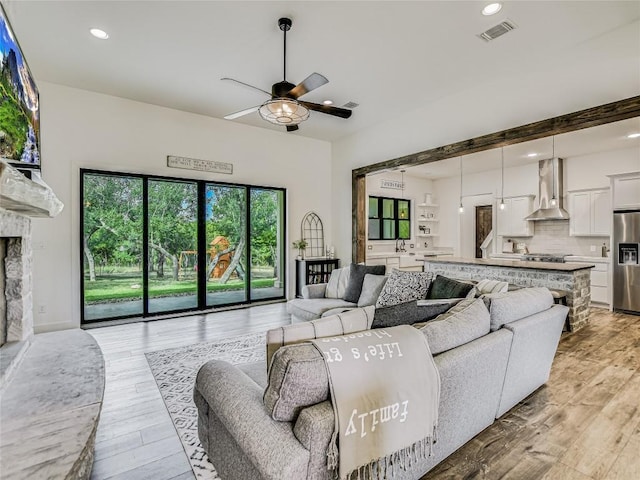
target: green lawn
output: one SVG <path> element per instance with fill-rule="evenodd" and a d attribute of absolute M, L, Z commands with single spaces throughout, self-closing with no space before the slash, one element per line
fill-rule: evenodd
<path fill-rule="evenodd" d="M 86 277 L 84 282 L 85 292 L 84 298 L 87 303 L 111 300 L 142 299 L 142 278 L 138 275 L 122 275 L 112 274 L 98 276 L 95 282 L 91 282 Z M 161 280 L 151 279 L 149 289 L 150 297 L 159 297 L 195 293 L 197 288 L 195 279 L 173 281 L 170 277 Z M 238 290 L 244 289 L 244 283 L 240 280 L 231 280 L 225 284 L 220 284 L 210 280 L 207 285 L 207 292 Z M 252 288 L 261 288 L 274 287 L 274 278 L 258 278 L 251 281 Z"/>

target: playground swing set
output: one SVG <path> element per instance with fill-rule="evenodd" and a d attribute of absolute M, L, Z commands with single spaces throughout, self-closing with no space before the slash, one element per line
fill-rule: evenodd
<path fill-rule="evenodd" d="M 228 239 L 223 236 L 216 236 L 210 243 L 210 249 L 208 250 L 209 258 L 207 277 L 209 279 L 214 279 L 218 280 L 224 277 L 226 271 L 231 265 L 235 251 L 235 246 L 231 247 Z M 178 267 L 179 276 L 185 278 L 187 271 L 192 270 L 197 271 L 197 250 L 186 250 L 180 252 Z M 238 262 L 235 268 L 235 273 L 239 278 L 243 278 L 243 269 L 239 262 Z"/>

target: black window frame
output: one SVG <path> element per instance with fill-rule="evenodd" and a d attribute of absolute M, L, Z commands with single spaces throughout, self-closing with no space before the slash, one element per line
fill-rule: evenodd
<path fill-rule="evenodd" d="M 381 240 L 395 240 L 399 239 L 408 240 L 411 238 L 411 200 L 409 199 L 368 195 L 367 209 L 368 229 L 367 238 L 372 241 Z M 384 218 L 383 213 L 383 200 L 389 200 L 393 202 L 393 218 Z M 384 220 L 393 220 L 394 230 L 394 237 L 384 237 Z M 399 218 L 399 202 L 408 202 L 408 218 Z M 400 236 L 400 224 L 404 221 L 409 221 L 409 231 L 408 236 L 404 237 Z M 373 198 L 377 201 L 378 216 L 374 217 L 370 216 L 370 203 Z M 370 227 L 373 221 L 377 225 L 380 236 L 372 238 L 371 233 L 372 229 Z"/>
<path fill-rule="evenodd" d="M 288 260 L 288 250 L 286 246 L 287 219 L 288 215 L 287 189 L 283 187 L 228 182 L 215 180 L 123 172 L 95 169 L 79 168 L 80 179 L 79 183 L 80 195 L 79 224 L 80 314 L 81 326 L 88 326 L 92 324 L 108 324 L 109 322 L 134 318 L 146 321 L 161 319 L 180 314 L 212 311 L 234 307 L 266 302 L 286 301 L 288 286 L 287 270 Z M 245 286 L 245 301 L 213 306 L 206 306 L 206 259 L 204 255 L 198 256 L 198 266 L 201 273 L 198 277 L 198 307 L 160 312 L 149 312 L 148 274 L 144 273 L 148 271 L 148 184 L 149 180 L 196 182 L 198 193 L 198 235 L 197 244 L 200 250 L 206 243 L 206 205 L 205 190 L 207 184 L 244 188 L 247 200 L 246 209 L 246 247 L 248 265 L 251 259 L 250 217 L 251 213 L 250 194 L 252 189 L 271 190 L 282 192 L 282 203 L 284 210 L 282 214 L 282 265 L 281 272 L 283 287 L 281 296 L 252 300 L 251 295 L 251 277 L 250 268 L 247 268 L 247 280 Z M 115 316 L 99 319 L 85 319 L 85 285 L 83 241 L 84 235 L 84 183 L 85 175 L 96 175 L 142 179 L 143 186 L 143 312 L 134 314 Z"/>

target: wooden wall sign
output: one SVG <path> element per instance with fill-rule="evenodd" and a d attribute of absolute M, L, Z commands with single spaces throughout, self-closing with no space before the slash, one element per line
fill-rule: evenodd
<path fill-rule="evenodd" d="M 383 179 L 382 178 L 380 187 L 383 188 L 401 190 L 405 189 L 404 188 L 404 182 L 399 181 L 395 180 L 389 180 Z"/>
<path fill-rule="evenodd" d="M 233 164 L 229 163 L 210 160 L 204 160 L 185 157 L 173 156 L 167 156 L 167 167 L 176 168 L 210 172 L 214 173 L 231 174 L 233 173 Z"/>

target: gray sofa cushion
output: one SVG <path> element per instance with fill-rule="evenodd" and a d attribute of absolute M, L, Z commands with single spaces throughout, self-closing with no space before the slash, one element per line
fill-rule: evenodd
<path fill-rule="evenodd" d="M 326 289 L 325 294 L 325 298 L 343 299 L 348 285 L 350 273 L 350 267 L 344 267 L 332 270 Z"/>
<path fill-rule="evenodd" d="M 326 312 L 335 308 L 342 308 L 344 309 L 356 307 L 358 305 L 341 299 L 318 298 L 314 299 L 296 299 L 290 300 L 287 304 L 287 310 L 292 315 L 303 321 L 307 321 L 319 318 Z"/>
<path fill-rule="evenodd" d="M 303 342 L 312 339 L 330 336 L 339 335 L 370 329 L 374 318 L 374 306 L 369 306 L 365 308 L 359 308 L 335 315 L 325 317 L 307 322 L 288 325 L 274 329 L 269 330 L 266 335 L 267 359 L 267 366 L 269 366 L 274 353 L 282 346 Z"/>
<path fill-rule="evenodd" d="M 451 304 L 444 304 L 424 306 L 418 306 L 415 300 L 399 304 L 386 307 L 376 308 L 372 328 L 384 328 L 402 325 L 409 325 L 435 318 L 436 316 L 445 312 L 451 307 Z"/>
<path fill-rule="evenodd" d="M 437 275 L 429 287 L 429 290 L 426 296 L 427 299 L 440 299 L 465 297 L 474 287 L 473 283 L 455 280 L 441 275 Z"/>
<path fill-rule="evenodd" d="M 357 303 L 361 294 L 363 281 L 366 274 L 380 275 L 384 275 L 386 270 L 386 265 L 371 265 L 371 266 L 356 264 L 351 264 L 350 267 L 349 280 L 343 299 L 350 302 Z"/>
<path fill-rule="evenodd" d="M 482 299 L 464 299 L 445 313 L 426 323 L 413 325 L 421 330 L 426 337 L 432 354 L 435 355 L 465 344 L 490 333 L 490 318 L 489 313 Z"/>
<path fill-rule="evenodd" d="M 536 287 L 532 288 L 523 288 L 518 290 L 495 294 L 486 295 L 484 298 L 489 300 L 489 307 L 491 327 L 491 331 L 497 330 L 504 325 L 523 318 L 548 309 L 553 305 L 553 298 L 549 290 L 544 287 Z"/>
<path fill-rule="evenodd" d="M 418 272 L 393 270 L 380 294 L 376 303 L 377 308 L 401 304 L 413 300 L 424 299 L 434 276 L 432 272 Z"/>
<path fill-rule="evenodd" d="M 329 394 L 328 378 L 325 363 L 320 353 L 311 343 L 301 343 L 281 347 L 275 353 L 272 360 L 268 378 L 268 384 L 263 397 L 264 403 L 271 417 L 277 421 L 294 421 L 303 408 L 319 403 L 327 399 Z"/>
<path fill-rule="evenodd" d="M 387 277 L 382 275 L 366 274 L 363 281 L 361 294 L 358 300 L 358 306 L 362 307 L 376 304 L 378 298 L 387 280 Z"/>

